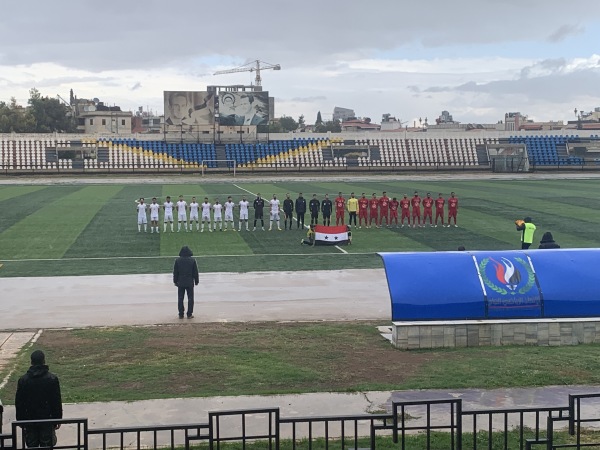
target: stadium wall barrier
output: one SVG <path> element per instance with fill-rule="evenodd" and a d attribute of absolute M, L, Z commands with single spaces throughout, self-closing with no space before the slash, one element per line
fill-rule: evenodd
<path fill-rule="evenodd" d="M 526 344 L 535 345 L 569 345 L 584 343 L 600 342 L 600 292 L 597 268 L 600 264 L 600 249 L 558 249 L 554 250 L 535 250 L 416 253 L 380 253 L 384 263 L 391 301 L 393 344 L 400 348 L 426 348 L 487 345 Z"/>

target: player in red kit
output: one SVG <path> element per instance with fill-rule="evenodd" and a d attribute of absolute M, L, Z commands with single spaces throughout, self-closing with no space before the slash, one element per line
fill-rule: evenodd
<path fill-rule="evenodd" d="M 420 210 L 421 203 L 421 199 L 416 190 L 412 199 L 411 198 L 412 212 L 412 220 L 413 228 L 416 228 L 416 224 L 417 222 L 420 228 L 421 226 L 421 208 Z"/>
<path fill-rule="evenodd" d="M 404 198 L 399 201 L 401 212 L 401 227 L 404 227 L 404 218 L 405 220 L 405 217 L 409 227 L 410 227 L 410 207 L 411 201 L 408 199 L 406 194 L 404 194 Z"/>
<path fill-rule="evenodd" d="M 343 225 L 345 224 L 344 219 L 345 221 L 345 203 L 346 203 L 345 199 L 342 194 L 342 192 L 338 192 L 338 197 L 334 200 L 336 212 L 336 225 Z"/>
<path fill-rule="evenodd" d="M 379 220 L 380 226 L 383 226 L 383 220 L 385 217 L 386 226 L 389 227 L 389 203 L 390 201 L 388 196 L 387 198 L 386 192 L 382 192 L 382 196 L 379 200 L 379 208 L 380 218 Z"/>
<path fill-rule="evenodd" d="M 399 203 L 396 198 L 395 196 L 389 203 L 390 215 L 390 226 L 395 220 L 396 228 L 398 228 L 398 213 Z"/>
<path fill-rule="evenodd" d="M 427 193 L 425 198 L 422 200 L 422 204 L 424 209 L 423 216 L 423 225 L 424 227 L 426 223 L 426 219 L 429 218 L 430 226 L 431 227 L 433 227 L 432 216 L 432 208 L 434 203 L 434 199 L 432 198 L 430 193 Z"/>
<path fill-rule="evenodd" d="M 437 227 L 438 222 L 438 218 L 442 220 L 441 221 L 442 227 L 444 227 L 444 210 L 445 200 L 443 197 L 442 193 L 439 193 L 439 197 L 435 200 L 436 211 L 435 222 L 435 227 Z"/>
<path fill-rule="evenodd" d="M 368 219 L 369 201 L 365 196 L 365 192 L 364 194 L 363 192 L 361 197 L 358 201 L 359 205 L 359 228 L 362 228 L 363 218 L 364 220 L 365 226 L 368 226 Z"/>
<path fill-rule="evenodd" d="M 375 227 L 379 227 L 378 220 L 378 206 L 379 202 L 377 198 L 375 192 L 374 194 L 373 192 L 372 197 L 369 201 L 369 208 L 370 212 L 369 217 L 369 222 L 367 228 L 370 228 L 372 223 L 374 219 L 375 223 Z"/>
<path fill-rule="evenodd" d="M 456 198 L 455 193 L 451 191 L 451 195 L 448 201 L 448 227 L 451 227 L 450 220 L 452 217 L 454 221 L 454 226 L 457 227 L 456 219 L 457 215 L 458 203 L 458 198 Z"/>

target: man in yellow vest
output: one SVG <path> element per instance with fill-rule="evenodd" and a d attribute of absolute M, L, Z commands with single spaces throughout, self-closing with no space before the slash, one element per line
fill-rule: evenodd
<path fill-rule="evenodd" d="M 350 197 L 347 202 L 347 207 L 349 214 L 349 225 L 355 224 L 353 225 L 356 226 L 357 224 L 356 220 L 358 209 L 359 203 L 358 205 L 358 200 L 355 196 L 354 192 L 352 192 Z"/>
<path fill-rule="evenodd" d="M 533 242 L 534 236 L 533 238 L 536 227 L 532 222 L 532 220 L 530 217 L 526 217 L 522 220 L 515 221 L 516 226 L 518 231 L 522 231 L 521 238 L 522 245 L 521 249 L 528 249 Z"/>

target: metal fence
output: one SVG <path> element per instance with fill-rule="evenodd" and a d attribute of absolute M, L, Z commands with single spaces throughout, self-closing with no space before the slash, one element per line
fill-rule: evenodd
<path fill-rule="evenodd" d="M 32 424 L 54 426 L 60 423 L 61 431 L 56 449 L 62 450 L 113 449 L 192 449 L 199 446 L 212 450 L 228 449 L 231 443 L 244 450 L 249 447 L 270 450 L 288 449 L 293 450 L 318 450 L 376 449 L 380 446 L 399 449 L 490 450 L 579 449 L 600 448 L 600 431 L 596 431 L 600 425 L 600 394 L 569 395 L 567 405 L 554 407 L 464 410 L 461 399 L 400 402 L 391 403 L 391 412 L 379 414 L 297 417 L 281 417 L 279 408 L 274 408 L 211 412 L 206 423 L 88 429 L 88 419 L 73 419 L 13 422 L 10 433 L 0 435 L 0 449 L 20 450 L 25 448 L 23 429 Z"/>

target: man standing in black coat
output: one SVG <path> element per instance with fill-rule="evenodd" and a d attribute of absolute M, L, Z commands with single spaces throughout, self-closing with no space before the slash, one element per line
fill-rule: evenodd
<path fill-rule="evenodd" d="M 192 258 L 193 254 L 191 250 L 187 245 L 181 248 L 179 255 L 175 262 L 173 272 L 173 282 L 178 288 L 178 304 L 179 318 L 183 319 L 185 311 L 184 306 L 184 297 L 187 291 L 188 304 L 187 313 L 187 319 L 193 318 L 194 300 L 194 286 L 199 285 L 199 274 L 196 260 Z"/>
<path fill-rule="evenodd" d="M 287 230 L 288 228 L 288 221 L 289 223 L 289 230 L 293 229 L 292 228 L 292 221 L 293 217 L 294 203 L 292 199 L 291 200 L 290 195 L 291 194 L 287 193 L 286 198 L 283 203 L 285 229 Z"/>
<path fill-rule="evenodd" d="M 321 209 L 323 216 L 323 225 L 328 226 L 330 226 L 331 216 L 332 211 L 333 207 L 332 202 L 328 197 L 328 194 L 325 194 L 325 197 L 321 204 Z"/>
<path fill-rule="evenodd" d="M 36 350 L 31 355 L 31 366 L 25 375 L 19 379 L 15 398 L 16 419 L 19 421 L 36 420 L 62 419 L 63 414 L 60 384 L 57 376 L 51 373 L 45 362 L 45 354 L 40 350 Z M 56 445 L 57 440 L 55 431 L 60 425 L 35 424 L 26 426 L 24 431 L 25 435 L 25 443 L 27 447 L 48 447 Z"/>
<path fill-rule="evenodd" d="M 253 231 L 257 231 L 256 230 L 257 221 L 260 220 L 261 222 L 262 231 L 265 231 L 264 226 L 264 220 L 263 211 L 265 204 L 264 199 L 261 198 L 261 194 L 258 193 L 256 198 L 253 203 L 253 206 L 255 211 Z"/>
<path fill-rule="evenodd" d="M 304 218 L 306 211 L 306 201 L 302 193 L 299 193 L 299 197 L 296 199 L 295 204 L 295 208 L 297 216 L 297 228 L 304 228 Z"/>
<path fill-rule="evenodd" d="M 320 202 L 317 198 L 316 194 L 313 194 L 313 196 L 309 203 L 309 210 L 311 214 L 311 225 L 318 225 L 318 218 L 320 210 Z"/>

